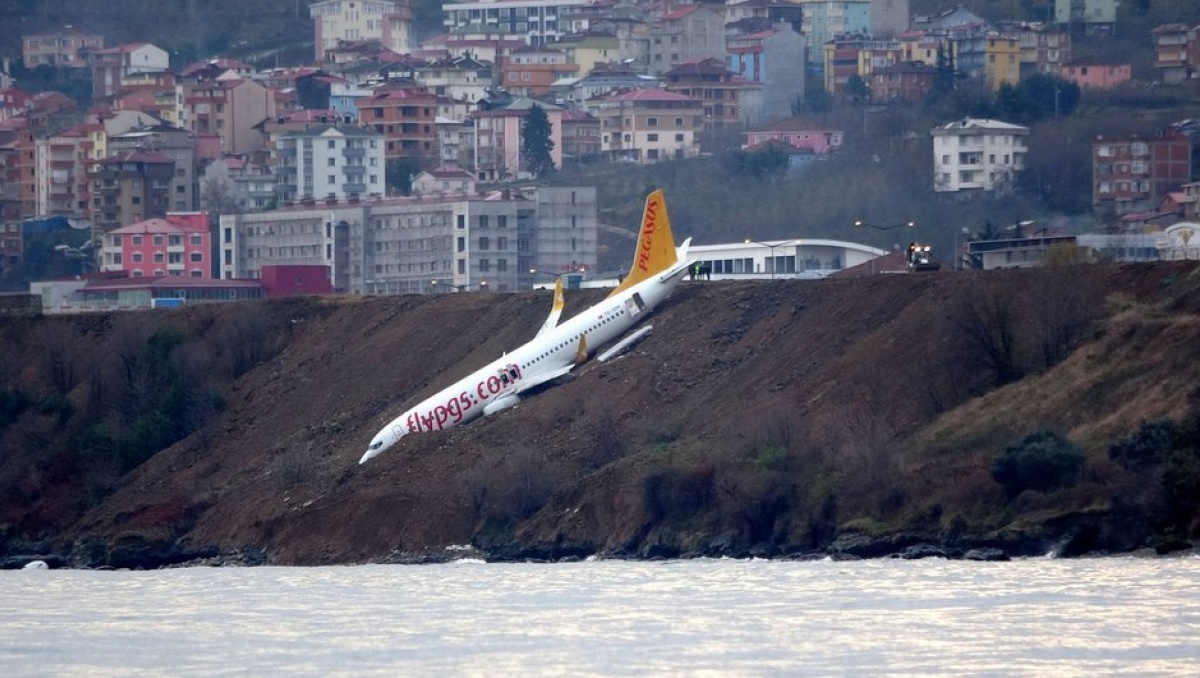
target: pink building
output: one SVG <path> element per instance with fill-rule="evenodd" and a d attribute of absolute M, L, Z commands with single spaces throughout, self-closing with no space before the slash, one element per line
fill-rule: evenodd
<path fill-rule="evenodd" d="M 769 140 L 781 141 L 799 149 L 806 149 L 818 154 L 825 154 L 837 151 L 843 144 L 843 131 L 839 129 L 830 129 L 815 125 L 796 118 L 789 118 L 746 132 L 747 142 L 743 148 L 751 148 Z"/>
<path fill-rule="evenodd" d="M 113 230 L 105 234 L 102 255 L 103 271 L 125 271 L 131 278 L 146 277 L 177 276 L 212 279 L 211 250 L 211 239 L 207 212 L 167 213 L 166 218 L 153 218 Z"/>
<path fill-rule="evenodd" d="M 1131 80 L 1131 67 L 1129 63 L 1119 64 L 1106 64 L 1079 60 L 1063 65 L 1060 73 L 1063 78 L 1075 83 L 1082 89 L 1101 89 L 1113 87 Z"/>

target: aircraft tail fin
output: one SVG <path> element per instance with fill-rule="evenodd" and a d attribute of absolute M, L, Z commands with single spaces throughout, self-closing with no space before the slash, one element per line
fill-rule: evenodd
<path fill-rule="evenodd" d="M 647 196 L 633 260 L 628 273 L 623 281 L 609 296 L 615 295 L 643 281 L 668 270 L 677 263 L 678 259 L 662 189 L 658 189 Z"/>
<path fill-rule="evenodd" d="M 537 336 L 547 333 L 557 325 L 565 304 L 562 278 L 561 276 L 556 279 L 552 308 L 550 313 L 539 330 Z"/>

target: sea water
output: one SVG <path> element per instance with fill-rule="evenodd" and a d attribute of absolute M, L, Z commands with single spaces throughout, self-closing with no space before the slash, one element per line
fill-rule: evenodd
<path fill-rule="evenodd" d="M 141 572 L 48 570 L 0 571 L 0 672 L 5 676 L 379 675 L 396 676 L 643 676 L 948 675 L 1059 676 L 1200 674 L 1200 557 L 1176 558 L 1033 559 L 999 563 L 928 560 L 821 561 L 803 562 L 700 560 L 658 562 L 599 561 L 564 564 L 489 564 L 470 562 L 417 566 L 383 565 L 328 567 L 191 568 Z"/>

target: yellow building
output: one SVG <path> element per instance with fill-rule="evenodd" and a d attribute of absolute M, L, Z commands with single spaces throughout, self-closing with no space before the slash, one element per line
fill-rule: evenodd
<path fill-rule="evenodd" d="M 1019 39 L 1014 37 L 1006 37 L 995 34 L 990 34 L 985 38 L 984 49 L 984 74 L 988 89 L 996 92 L 1002 84 L 1007 83 L 1015 87 L 1020 81 L 1020 59 L 1021 49 Z"/>

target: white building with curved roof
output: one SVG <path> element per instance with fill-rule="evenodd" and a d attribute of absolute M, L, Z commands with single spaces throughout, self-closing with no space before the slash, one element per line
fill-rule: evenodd
<path fill-rule="evenodd" d="M 708 269 L 706 276 L 714 280 L 780 279 L 820 279 L 844 269 L 860 265 L 887 254 L 886 250 L 857 243 L 836 240 L 800 238 L 795 239 L 756 241 L 710 245 L 693 245 L 689 251 L 689 258 Z"/>

